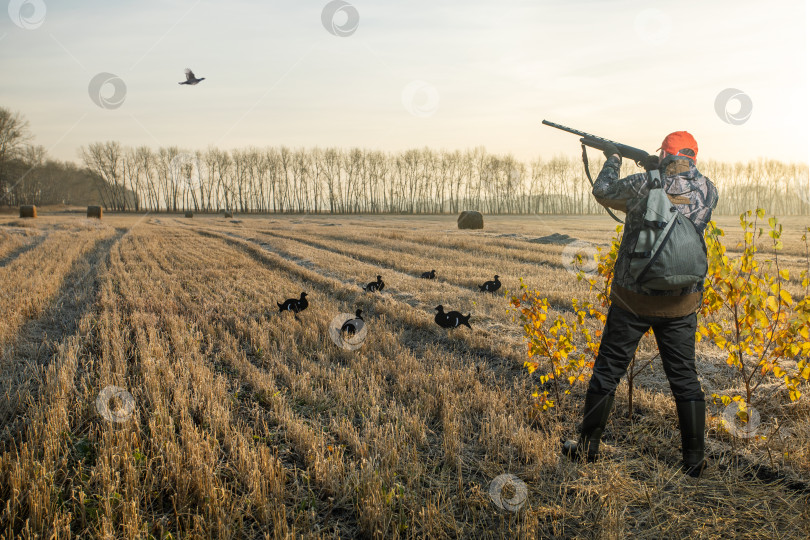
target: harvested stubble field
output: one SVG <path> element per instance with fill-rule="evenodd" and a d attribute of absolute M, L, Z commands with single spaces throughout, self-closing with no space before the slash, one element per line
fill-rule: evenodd
<path fill-rule="evenodd" d="M 635 418 L 628 420 L 625 383 L 620 387 L 605 439 L 605 459 L 595 464 L 573 464 L 559 458 L 559 437 L 575 435 L 584 391 L 547 412 L 534 410 L 531 394 L 537 382 L 522 366 L 526 355 L 520 323 L 512 319 L 505 296 L 479 293 L 476 285 L 499 274 L 506 290 L 516 291 L 520 279 L 547 294 L 555 312 L 565 312 L 573 294 L 587 298 L 587 288 L 566 269 L 562 245 L 535 241 L 556 232 L 598 245 L 607 245 L 615 227 L 609 219 L 593 217 L 488 217 L 484 231 L 458 231 L 453 217 L 264 216 L 224 219 L 220 216 L 106 216 L 103 221 L 48 214 L 33 221 L 0 217 L 0 504 L 0 538 L 284 538 L 288 537 L 549 538 L 808 538 L 810 528 L 810 400 L 789 404 L 779 392 L 762 412 L 763 424 L 775 419 L 789 428 L 789 439 L 751 442 L 735 440 L 718 428 L 720 408 L 710 407 L 708 450 L 713 465 L 698 482 L 679 473 L 680 440 L 674 406 L 659 362 L 637 379 Z M 327 331 L 332 318 L 362 308 L 369 330 L 361 349 L 348 352 L 334 345 Z M 740 385 L 710 345 L 700 344 L 698 367 L 707 394 Z M 497 507 L 488 493 L 492 480 L 508 472 L 526 483 L 526 502 L 516 514 Z M 797 274 L 804 248 L 798 232 L 807 219 L 788 218 L 785 223 L 785 265 Z M 472 329 L 443 330 L 433 323 L 435 305 L 472 314 Z M 114 415 L 102 416 L 95 399 L 111 385 L 126 389 L 134 400 L 112 399 Z M 275 302 L 298 295 L 307 290 L 311 307 L 298 316 L 279 314 Z M 381 273 L 387 285 L 383 293 L 363 293 L 359 287 Z M 720 219 L 732 247 L 737 218 Z M 437 281 L 417 279 L 430 268 L 437 271 Z M 655 349 L 651 340 L 644 340 L 644 354 Z"/>

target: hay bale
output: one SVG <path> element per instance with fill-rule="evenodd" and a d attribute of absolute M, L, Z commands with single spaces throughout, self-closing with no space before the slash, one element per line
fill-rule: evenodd
<path fill-rule="evenodd" d="M 483 229 L 483 217 L 481 213 L 476 211 L 463 211 L 458 218 L 458 229 Z"/>
<path fill-rule="evenodd" d="M 231 212 L 227 212 L 227 210 L 224 214 L 224 217 L 227 218 L 233 218 L 233 213 Z"/>
<path fill-rule="evenodd" d="M 37 211 L 36 206 L 32 205 L 21 205 L 20 208 L 20 218 L 37 218 Z"/>
<path fill-rule="evenodd" d="M 532 243 L 549 244 L 566 245 L 572 242 L 577 241 L 577 239 L 566 234 L 554 233 L 553 234 L 529 240 Z"/>
<path fill-rule="evenodd" d="M 87 206 L 87 217 L 90 218 L 102 219 L 103 211 L 101 206 Z"/>
<path fill-rule="evenodd" d="M 185 213 L 185 217 L 188 218 L 193 218 L 193 212 L 189 211 L 188 211 L 186 212 Z"/>

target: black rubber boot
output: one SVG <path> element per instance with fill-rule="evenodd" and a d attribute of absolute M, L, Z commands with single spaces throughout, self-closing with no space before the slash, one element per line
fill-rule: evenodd
<path fill-rule="evenodd" d="M 568 440 L 563 443 L 563 454 L 574 460 L 579 460 L 584 456 L 589 463 L 595 461 L 598 457 L 599 444 L 613 404 L 614 396 L 596 394 L 589 392 L 586 395 L 581 433 L 577 441 Z"/>
<path fill-rule="evenodd" d="M 676 405 L 681 433 L 683 462 L 682 469 L 687 475 L 696 478 L 700 476 L 707 463 L 704 457 L 705 451 L 705 442 L 704 438 L 706 409 L 705 401 L 678 401 Z"/>

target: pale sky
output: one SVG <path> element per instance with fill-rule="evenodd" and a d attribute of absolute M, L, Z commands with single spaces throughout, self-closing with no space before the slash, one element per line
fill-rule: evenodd
<path fill-rule="evenodd" d="M 810 116 L 808 82 L 807 8 L 803 1 L 562 1 L 390 1 L 351 0 L 342 6 L 322 0 L 248 1 L 11 0 L 0 14 L 0 105 L 19 111 L 29 120 L 36 141 L 53 157 L 77 161 L 79 146 L 114 139 L 127 146 L 178 146 L 187 150 L 263 146 L 370 148 L 392 151 L 424 147 L 453 150 L 484 146 L 488 151 L 524 159 L 579 154 L 577 138 L 541 125 L 547 119 L 653 151 L 669 131 L 687 130 L 697 138 L 700 158 L 733 161 L 761 157 L 806 162 L 810 159 Z M 98 107 L 88 94 L 91 78 L 105 72 L 117 76 L 127 87 L 118 108 Z M 716 113 L 716 99 L 725 89 L 737 89 L 752 106 L 747 119 L 737 98 Z M 332 35 L 323 22 L 323 11 L 328 5 L 336 12 L 331 21 L 348 36 Z M 178 85 L 187 66 L 206 79 L 196 86 Z M 107 83 L 101 87 L 102 98 L 112 98 L 116 88 Z"/>

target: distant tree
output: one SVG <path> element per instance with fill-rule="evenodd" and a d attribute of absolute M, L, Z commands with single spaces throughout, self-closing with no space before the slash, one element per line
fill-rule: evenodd
<path fill-rule="evenodd" d="M 24 145 L 19 152 L 19 159 L 23 166 L 23 172 L 18 177 L 11 190 L 14 202 L 20 204 L 24 201 L 29 201 L 35 205 L 41 198 L 43 189 L 42 180 L 42 166 L 44 165 L 46 157 L 46 151 L 44 147 L 39 145 Z"/>
<path fill-rule="evenodd" d="M 32 138 L 29 129 L 29 122 L 19 113 L 0 106 L 0 196 L 9 204 L 15 204 L 10 199 L 14 182 L 10 176 L 10 167 L 13 160 L 20 158 L 22 153 Z"/>
<path fill-rule="evenodd" d="M 124 183 L 123 154 L 121 146 L 118 142 L 109 141 L 104 143 L 94 143 L 80 149 L 80 154 L 87 168 L 104 180 L 101 195 L 103 203 L 106 208 L 123 211 L 127 209 L 127 202 L 126 191 Z"/>

